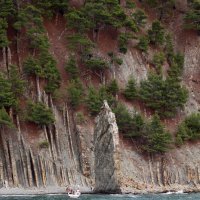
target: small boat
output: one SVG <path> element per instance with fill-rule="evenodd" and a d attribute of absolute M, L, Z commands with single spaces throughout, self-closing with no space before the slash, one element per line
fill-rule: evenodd
<path fill-rule="evenodd" d="M 78 185 L 78 189 L 72 189 L 71 187 L 67 187 L 66 190 L 67 193 L 70 198 L 78 198 L 81 194 L 80 189 L 79 191 L 79 187 Z"/>
<path fill-rule="evenodd" d="M 68 191 L 68 196 L 71 198 L 78 198 L 81 194 L 79 190 L 74 191 L 73 193 L 69 193 Z"/>

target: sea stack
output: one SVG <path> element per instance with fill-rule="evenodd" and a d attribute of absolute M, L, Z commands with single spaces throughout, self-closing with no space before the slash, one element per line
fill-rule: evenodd
<path fill-rule="evenodd" d="M 94 191 L 98 193 L 121 193 L 120 184 L 120 161 L 119 140 L 119 136 L 118 127 L 116 121 L 115 114 L 111 110 L 107 102 L 105 100 L 100 113 L 97 117 L 95 121 L 96 124 L 94 132 L 94 151 L 95 161 L 94 165 L 95 181 L 95 186 Z"/>

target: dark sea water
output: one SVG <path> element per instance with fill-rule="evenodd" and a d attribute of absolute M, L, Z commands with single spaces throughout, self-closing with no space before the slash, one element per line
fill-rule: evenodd
<path fill-rule="evenodd" d="M 141 195 L 80 195 L 82 196 L 77 199 L 79 200 L 189 200 L 200 200 L 200 194 L 196 193 L 197 194 L 167 194 Z M 1 196 L 0 194 L 0 200 L 73 200 L 70 198 L 66 196 L 68 195 L 45 195 L 37 196 L 33 195 L 27 196 Z"/>

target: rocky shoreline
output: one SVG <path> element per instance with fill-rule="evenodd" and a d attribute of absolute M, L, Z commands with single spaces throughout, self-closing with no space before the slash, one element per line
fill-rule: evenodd
<path fill-rule="evenodd" d="M 66 187 L 59 187 L 49 186 L 47 187 L 39 188 L 35 187 L 31 188 L 0 188 L 0 196 L 3 195 L 21 195 L 19 196 L 28 195 L 37 195 L 54 194 L 66 194 Z M 85 194 L 89 194 L 93 192 L 92 191 L 91 188 L 84 187 L 80 187 L 81 192 Z"/>
<path fill-rule="evenodd" d="M 33 187 L 35 188 L 0 188 L 0 196 L 3 195 L 14 196 L 39 195 L 62 195 L 66 194 L 66 190 L 65 192 L 66 187 L 59 187 L 49 186 L 47 187 L 39 188 Z M 136 194 L 134 195 L 141 194 L 154 194 L 169 193 L 169 194 L 173 193 L 177 194 L 186 193 L 196 193 L 200 192 L 200 187 L 194 187 L 196 188 L 182 186 L 182 187 L 175 186 L 173 187 L 169 187 L 149 189 L 141 190 L 127 188 L 126 190 L 124 189 L 121 194 Z M 96 193 L 89 188 L 85 187 L 80 187 L 81 193 L 84 194 L 98 194 L 100 193 Z M 108 194 L 108 192 L 103 193 L 103 192 L 100 194 Z"/>

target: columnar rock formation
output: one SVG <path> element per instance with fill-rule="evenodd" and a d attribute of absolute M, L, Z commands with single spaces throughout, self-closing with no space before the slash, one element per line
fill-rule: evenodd
<path fill-rule="evenodd" d="M 46 126 L 32 130 L 24 129 L 23 124 L 19 123 L 18 126 L 18 130 L 14 129 L 15 130 L 1 129 L 0 134 L 0 188 L 6 186 L 6 182 L 9 187 L 37 187 L 56 186 L 77 185 L 86 187 L 90 185 L 89 178 L 81 174 L 81 166 L 85 165 L 78 160 L 78 155 L 82 156 L 82 151 L 77 148 L 77 137 L 79 137 L 73 129 L 72 115 L 67 107 L 63 110 L 63 113 L 58 111 L 52 102 L 51 105 L 56 120 L 54 124 L 50 126 Z M 47 102 L 51 102 L 51 97 L 46 95 L 46 94 L 42 92 L 41 99 L 44 103 L 47 98 Z M 45 140 L 49 144 L 47 148 L 41 148 L 39 144 Z"/>
<path fill-rule="evenodd" d="M 94 146 L 95 164 L 94 168 L 95 178 L 95 192 L 117 193 L 120 192 L 120 164 L 119 143 L 119 139 L 118 128 L 116 122 L 115 116 L 109 107 L 105 100 L 102 109 L 99 115 L 96 119 L 96 126 L 94 132 Z"/>

